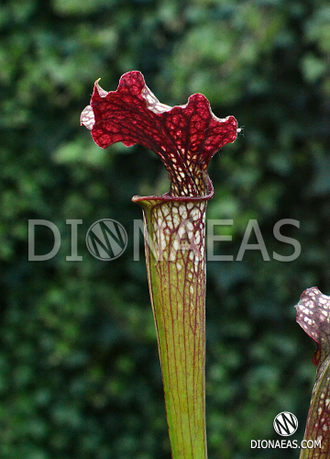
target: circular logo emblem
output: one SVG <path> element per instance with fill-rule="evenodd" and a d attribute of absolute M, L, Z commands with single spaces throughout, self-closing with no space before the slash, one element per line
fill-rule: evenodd
<path fill-rule="evenodd" d="M 298 421 L 295 415 L 290 412 L 285 411 L 278 414 L 274 419 L 273 423 L 273 427 L 276 433 L 282 436 L 289 436 L 293 435 L 296 431 L 298 427 Z"/>
<path fill-rule="evenodd" d="M 128 239 L 126 230 L 120 223 L 112 219 L 101 219 L 91 225 L 86 234 L 86 245 L 90 253 L 96 258 L 103 261 L 110 261 L 115 259 L 122 255 L 127 246 Z"/>

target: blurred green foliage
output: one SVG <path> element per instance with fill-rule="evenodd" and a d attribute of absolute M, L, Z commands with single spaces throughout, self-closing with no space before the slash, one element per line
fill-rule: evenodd
<path fill-rule="evenodd" d="M 294 305 L 305 288 L 316 285 L 326 294 L 330 294 L 330 165 L 327 138 L 329 131 L 329 95 L 330 9 L 327 0 L 256 0 L 252 1 L 226 0 L 54 0 L 42 3 L 36 0 L 11 0 L 0 5 L 1 192 L 0 254 L 1 264 L 0 405 L 1 459 L 90 459 L 163 459 L 170 457 L 161 379 L 142 248 L 139 261 L 133 261 L 133 220 L 141 218 L 140 209 L 129 201 L 132 195 L 163 192 L 168 187 L 165 170 L 156 156 L 140 147 L 127 148 L 118 144 L 106 152 L 94 145 L 88 131 L 79 127 L 80 111 L 88 104 L 94 81 L 101 76 L 104 89 L 114 90 L 122 73 L 136 68 L 142 71 L 150 88 L 164 104 L 183 104 L 192 92 L 204 92 L 218 117 L 234 114 L 245 131 L 233 145 L 228 146 L 211 161 L 210 172 L 217 193 L 209 205 L 209 218 L 234 220 L 232 227 L 217 227 L 218 234 L 232 234 L 232 241 L 215 243 L 215 254 L 237 254 L 249 219 L 257 219 L 271 260 L 264 262 L 259 251 L 247 251 L 242 261 L 208 263 L 207 327 L 207 410 L 210 459 L 281 458 L 298 457 L 298 451 L 250 449 L 250 440 L 278 438 L 271 427 L 274 416 L 283 409 L 294 412 L 301 423 L 295 438 L 302 439 L 315 369 L 312 364 L 313 344 L 296 323 Z M 101 262 L 89 255 L 84 240 L 88 226 L 102 217 L 119 220 L 128 231 L 129 245 L 124 255 L 110 263 Z M 28 262 L 28 218 L 52 220 L 61 231 L 62 245 L 57 257 L 45 262 Z M 284 226 L 282 233 L 301 242 L 301 255 L 288 264 L 273 259 L 273 251 L 288 256 L 294 248 L 275 239 L 273 225 L 283 217 L 300 221 L 300 227 Z M 78 226 L 78 254 L 84 257 L 82 262 L 65 261 L 71 252 L 71 229 L 65 219 L 80 219 L 84 222 Z M 40 234 L 37 247 L 44 254 L 53 245 L 51 232 Z"/>

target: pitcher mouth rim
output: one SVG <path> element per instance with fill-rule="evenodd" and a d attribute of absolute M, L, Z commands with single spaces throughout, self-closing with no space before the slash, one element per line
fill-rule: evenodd
<path fill-rule="evenodd" d="M 137 195 L 133 196 L 132 201 L 135 203 L 141 203 L 150 201 L 163 202 L 201 202 L 211 200 L 214 196 L 214 188 L 212 182 L 210 178 L 208 178 L 208 194 L 203 196 L 174 196 L 169 194 L 171 193 L 166 193 L 160 196 L 155 195 L 145 196 L 141 196 Z"/>

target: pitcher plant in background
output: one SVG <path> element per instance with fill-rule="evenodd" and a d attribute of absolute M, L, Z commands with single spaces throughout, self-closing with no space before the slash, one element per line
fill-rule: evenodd
<path fill-rule="evenodd" d="M 314 386 L 307 421 L 304 438 L 306 442 L 313 441 L 313 447 L 301 450 L 300 459 L 329 459 L 330 455 L 330 297 L 322 294 L 317 287 L 313 287 L 304 291 L 297 306 L 297 322 L 312 339 L 317 343 L 318 347 L 315 355 L 313 361 L 317 368 L 316 380 Z"/>
<path fill-rule="evenodd" d="M 94 140 L 102 149 L 121 141 L 127 146 L 139 144 L 154 151 L 159 155 L 168 171 L 171 185 L 169 192 L 161 196 L 133 197 L 133 201 L 142 207 L 145 226 L 145 247 L 149 289 L 157 333 L 159 353 L 162 371 L 168 424 L 173 459 L 207 459 L 205 412 L 205 305 L 206 285 L 205 214 L 208 200 L 214 196 L 213 186 L 208 174 L 208 164 L 213 155 L 224 145 L 235 141 L 239 131 L 236 120 L 232 115 L 220 120 L 212 112 L 207 98 L 201 94 L 193 94 L 186 105 L 171 107 L 160 103 L 146 85 L 142 74 L 136 70 L 122 75 L 117 91 L 105 92 L 96 81 L 90 105 L 85 108 L 81 115 L 81 123 L 91 131 Z"/>

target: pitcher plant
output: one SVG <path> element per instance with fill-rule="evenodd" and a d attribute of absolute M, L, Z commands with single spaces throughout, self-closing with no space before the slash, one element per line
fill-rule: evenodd
<path fill-rule="evenodd" d="M 304 330 L 318 345 L 313 361 L 317 368 L 316 379 L 313 390 L 307 421 L 304 438 L 307 448 L 301 450 L 300 459 L 329 459 L 330 455 L 330 296 L 322 294 L 317 287 L 312 287 L 304 291 L 297 306 L 297 322 Z"/>
<path fill-rule="evenodd" d="M 105 92 L 96 81 L 90 104 L 81 113 L 81 124 L 89 129 L 95 142 L 104 149 L 117 142 L 122 142 L 127 146 L 139 144 L 152 150 L 160 156 L 168 172 L 170 180 L 170 191 L 162 196 L 132 197 L 133 201 L 142 207 L 144 219 L 146 260 L 150 295 L 157 333 L 159 353 L 162 371 L 168 424 L 173 459 L 207 459 L 205 409 L 205 305 L 206 283 L 205 222 L 207 202 L 214 194 L 213 186 L 208 174 L 208 164 L 213 155 L 224 145 L 235 141 L 239 130 L 236 119 L 231 115 L 221 120 L 212 113 L 208 99 L 201 94 L 193 94 L 186 105 L 170 107 L 159 102 L 155 96 L 146 85 L 143 75 L 136 70 L 122 75 L 117 91 Z"/>

